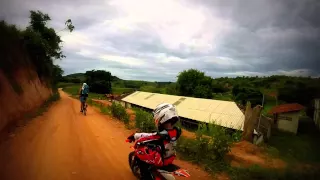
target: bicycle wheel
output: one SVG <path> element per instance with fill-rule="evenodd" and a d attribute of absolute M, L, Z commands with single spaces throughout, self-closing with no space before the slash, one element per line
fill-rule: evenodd
<path fill-rule="evenodd" d="M 86 116 L 87 106 L 85 103 L 84 108 L 83 114 Z"/>

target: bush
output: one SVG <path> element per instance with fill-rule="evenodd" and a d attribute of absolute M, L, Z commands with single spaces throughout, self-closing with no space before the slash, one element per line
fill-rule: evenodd
<path fill-rule="evenodd" d="M 129 122 L 129 116 L 126 111 L 126 110 L 121 104 L 117 104 L 113 102 L 110 108 L 111 108 L 111 112 L 114 117 L 122 121 L 126 124 L 130 123 Z"/>
<path fill-rule="evenodd" d="M 106 106 L 100 106 L 100 112 L 103 114 L 110 115 L 111 114 L 111 110 L 110 107 Z"/>
<path fill-rule="evenodd" d="M 196 133 L 196 137 L 197 138 L 193 139 L 182 137 L 178 140 L 177 148 L 177 152 L 184 158 L 200 164 L 202 164 L 212 171 L 222 170 L 226 165 L 224 161 L 224 157 L 230 150 L 231 145 L 234 141 L 231 135 L 227 132 L 225 128 L 212 124 L 207 125 L 205 124 L 200 124 Z"/>
<path fill-rule="evenodd" d="M 138 109 L 136 109 L 136 120 L 135 118 L 136 128 L 137 128 L 144 132 L 150 132 L 156 129 L 151 113 L 149 113 L 145 111 Z"/>

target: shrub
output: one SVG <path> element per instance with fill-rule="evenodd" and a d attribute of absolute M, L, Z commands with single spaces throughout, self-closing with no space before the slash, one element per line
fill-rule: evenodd
<path fill-rule="evenodd" d="M 193 139 L 182 137 L 178 140 L 177 150 L 183 157 L 187 159 L 195 162 L 200 163 L 206 166 L 210 169 L 221 170 L 221 168 L 225 166 L 224 157 L 230 150 L 231 145 L 233 141 L 232 136 L 227 132 L 225 128 L 212 124 L 207 125 L 205 124 L 200 124 L 196 133 L 196 137 L 197 138 Z"/>
<path fill-rule="evenodd" d="M 111 110 L 109 106 L 100 106 L 100 111 L 103 115 L 104 114 L 110 115 L 111 114 Z"/>
<path fill-rule="evenodd" d="M 139 109 L 135 109 L 136 111 L 136 120 L 135 118 L 136 128 L 137 128 L 144 132 L 150 132 L 156 129 L 151 113 L 149 113 L 145 111 Z"/>
<path fill-rule="evenodd" d="M 111 108 L 111 112 L 113 116 L 122 121 L 126 124 L 130 123 L 129 122 L 129 115 L 127 113 L 125 108 L 120 104 L 115 103 L 113 102 L 110 108 Z"/>
<path fill-rule="evenodd" d="M 242 132 L 240 130 L 236 130 L 233 134 L 232 132 L 232 136 L 233 142 L 239 142 L 240 141 L 242 136 Z"/>

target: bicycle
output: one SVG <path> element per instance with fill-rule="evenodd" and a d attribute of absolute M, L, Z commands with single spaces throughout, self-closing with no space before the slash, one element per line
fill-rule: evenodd
<path fill-rule="evenodd" d="M 84 114 L 86 116 L 87 107 L 87 103 L 85 101 L 82 109 L 83 116 Z"/>
<path fill-rule="evenodd" d="M 88 107 L 87 103 L 84 103 L 84 105 L 82 109 L 83 111 L 82 110 L 83 115 L 85 115 L 86 117 L 87 113 L 87 107 Z"/>

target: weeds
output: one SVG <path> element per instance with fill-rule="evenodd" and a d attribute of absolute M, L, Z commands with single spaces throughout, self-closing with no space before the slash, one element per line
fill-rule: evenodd
<path fill-rule="evenodd" d="M 107 115 L 111 115 L 111 111 L 110 107 L 106 106 L 100 106 L 100 112 Z"/>
<path fill-rule="evenodd" d="M 240 141 L 242 136 L 242 132 L 240 130 L 236 130 L 233 134 L 232 132 L 232 136 L 233 142 L 239 142 Z"/>
<path fill-rule="evenodd" d="M 156 129 L 151 113 L 149 113 L 140 109 L 135 109 L 136 115 L 135 124 L 136 128 L 137 128 L 144 132 L 150 132 Z"/>
<path fill-rule="evenodd" d="M 316 163 L 320 162 L 320 157 L 319 153 L 320 149 L 319 140 L 319 133 L 315 132 L 302 133 L 295 135 L 288 133 L 274 130 L 272 136 L 268 143 L 265 147 L 266 150 L 271 156 L 283 159 L 289 163 L 301 162 L 310 163 Z M 308 131 L 312 131 L 310 127 Z"/>
<path fill-rule="evenodd" d="M 192 161 L 198 163 L 203 164 L 212 171 L 219 170 L 225 165 L 223 158 L 230 150 L 231 145 L 233 142 L 232 136 L 227 133 L 225 129 L 212 123 L 208 125 L 204 124 L 200 124 L 196 133 L 196 138 L 192 139 L 181 137 L 178 141 L 177 150 L 184 158 Z"/>
<path fill-rule="evenodd" d="M 111 113 L 115 118 L 116 118 L 124 122 L 126 125 L 129 124 L 129 116 L 126 111 L 126 110 L 121 104 L 117 104 L 113 102 L 111 106 L 110 105 Z"/>

